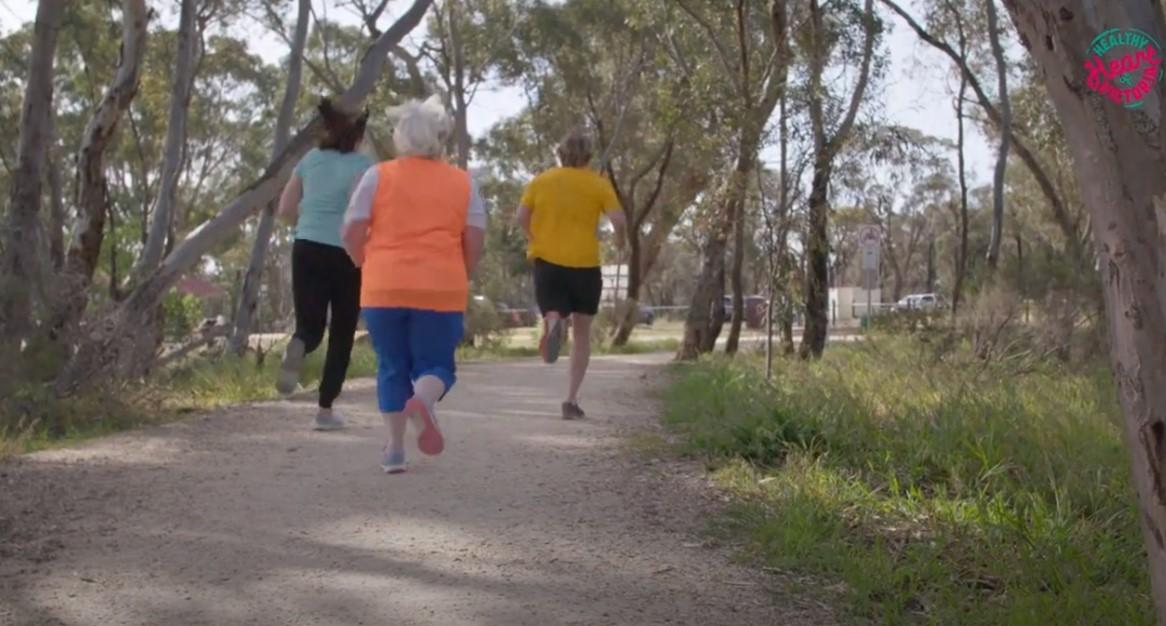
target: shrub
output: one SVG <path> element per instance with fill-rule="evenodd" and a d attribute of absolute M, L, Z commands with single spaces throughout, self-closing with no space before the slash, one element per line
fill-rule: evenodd
<path fill-rule="evenodd" d="M 465 332 L 464 343 L 470 346 L 479 347 L 496 342 L 505 328 L 502 320 L 493 304 L 486 300 L 470 299 L 465 316 Z"/>
<path fill-rule="evenodd" d="M 203 318 L 203 309 L 201 301 L 195 296 L 171 291 L 163 298 L 163 335 L 167 340 L 180 341 L 187 338 L 201 322 Z"/>

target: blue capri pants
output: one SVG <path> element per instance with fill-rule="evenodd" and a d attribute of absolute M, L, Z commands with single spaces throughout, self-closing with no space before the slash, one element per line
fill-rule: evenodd
<path fill-rule="evenodd" d="M 464 335 L 464 314 L 460 312 L 443 312 L 406 308 L 365 307 L 363 314 L 377 359 L 377 392 L 380 411 L 386 413 L 402 411 L 407 400 L 413 396 L 413 382 L 424 376 L 432 375 L 444 382 L 446 394 L 452 389 L 456 381 L 455 352 Z"/>

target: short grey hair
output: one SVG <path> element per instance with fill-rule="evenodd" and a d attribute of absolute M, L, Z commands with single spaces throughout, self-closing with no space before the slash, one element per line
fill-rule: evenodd
<path fill-rule="evenodd" d="M 452 132 L 452 121 L 441 101 L 437 96 L 432 96 L 424 101 L 412 100 L 388 110 L 388 115 L 394 126 L 393 138 L 397 156 L 404 157 L 440 158 L 444 153 L 446 142 Z"/>

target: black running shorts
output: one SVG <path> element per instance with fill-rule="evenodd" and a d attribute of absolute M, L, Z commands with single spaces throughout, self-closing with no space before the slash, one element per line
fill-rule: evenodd
<path fill-rule="evenodd" d="M 586 268 L 573 268 L 556 265 L 536 258 L 534 262 L 534 280 L 537 304 L 543 315 L 553 311 L 565 317 L 574 313 L 593 316 L 598 313 L 603 283 L 600 267 Z"/>

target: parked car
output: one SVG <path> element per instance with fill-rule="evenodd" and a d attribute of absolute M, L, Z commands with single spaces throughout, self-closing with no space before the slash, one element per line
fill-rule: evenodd
<path fill-rule="evenodd" d="M 649 307 L 641 305 L 638 311 L 638 324 L 650 326 L 654 324 L 655 318 L 655 312 Z"/>
<path fill-rule="evenodd" d="M 895 311 L 909 311 L 913 310 L 926 311 L 937 309 L 942 305 L 939 296 L 933 293 L 926 293 L 924 294 L 914 294 L 906 296 L 899 300 L 894 307 Z"/>
<path fill-rule="evenodd" d="M 655 312 L 650 307 L 643 305 L 639 305 L 637 311 L 636 324 L 650 326 L 655 323 L 656 316 Z M 601 310 L 608 312 L 615 318 L 615 306 L 609 302 L 601 304 Z"/>
<path fill-rule="evenodd" d="M 539 318 L 537 308 L 532 307 L 520 308 L 515 308 L 503 303 L 497 303 L 496 308 L 506 328 L 516 328 L 536 326 Z"/>
<path fill-rule="evenodd" d="M 746 327 L 750 329 L 759 329 L 763 327 L 765 323 L 766 314 L 769 304 L 767 299 L 759 295 L 753 295 L 744 297 L 745 311 L 745 317 L 744 322 Z M 724 296 L 723 303 L 725 314 L 725 320 L 729 321 L 733 319 L 734 308 L 732 303 L 733 299 L 732 296 Z"/>

